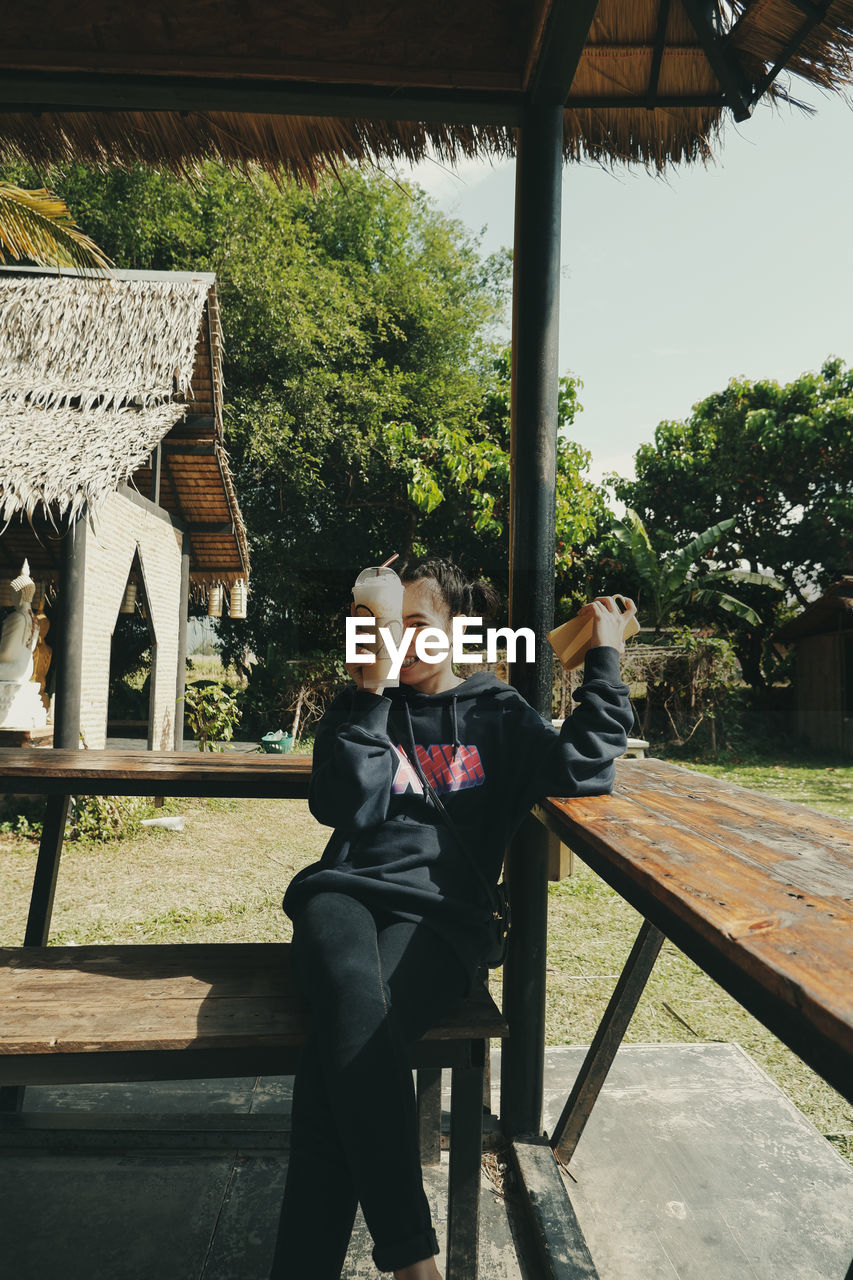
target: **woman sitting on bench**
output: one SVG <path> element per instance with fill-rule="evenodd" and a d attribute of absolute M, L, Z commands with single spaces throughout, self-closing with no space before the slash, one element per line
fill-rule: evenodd
<path fill-rule="evenodd" d="M 515 690 L 487 672 L 462 679 L 454 674 L 449 655 L 437 664 L 417 659 L 412 642 L 395 689 L 371 683 L 372 666 L 347 666 L 355 682 L 337 696 L 317 729 L 310 793 L 311 813 L 335 830 L 319 862 L 301 871 L 289 885 L 283 905 L 294 922 L 293 951 L 297 975 L 312 1010 L 312 1028 L 295 1081 L 289 1166 L 272 1280 L 339 1280 L 359 1202 L 374 1243 L 375 1266 L 403 1280 L 441 1280 L 434 1260 L 439 1248 L 422 1182 L 410 1047 L 468 994 L 492 941 L 492 912 L 483 881 L 496 885 L 508 840 L 539 797 L 600 794 L 612 789 L 614 758 L 623 754 L 633 717 L 619 669 L 623 616 L 612 597 L 584 606 L 595 622 L 577 709 L 558 733 Z M 497 600 L 486 582 L 468 583 L 449 560 L 425 559 L 402 570 L 404 627 L 438 627 L 449 635 L 453 616 L 488 616 Z M 436 809 L 431 791 L 440 793 L 448 813 Z"/>

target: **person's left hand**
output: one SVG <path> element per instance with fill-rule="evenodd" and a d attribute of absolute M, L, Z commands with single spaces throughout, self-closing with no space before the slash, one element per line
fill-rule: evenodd
<path fill-rule="evenodd" d="M 626 620 L 637 613 L 635 602 L 623 597 L 625 608 L 621 609 L 614 596 L 602 596 L 583 606 L 578 615 L 591 615 L 593 620 L 593 629 L 590 647 L 604 646 L 614 648 L 621 654 L 625 652 L 624 629 Z"/>

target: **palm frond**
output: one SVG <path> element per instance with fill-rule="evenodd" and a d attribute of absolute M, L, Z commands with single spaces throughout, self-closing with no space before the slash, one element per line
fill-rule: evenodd
<path fill-rule="evenodd" d="M 761 620 L 758 614 L 748 605 L 732 596 L 714 589 L 697 589 L 691 594 L 696 602 L 720 608 L 749 623 L 754 626 L 761 626 Z"/>
<path fill-rule="evenodd" d="M 26 258 L 40 266 L 65 267 L 109 273 L 111 262 L 91 239 L 78 228 L 66 204 L 46 190 L 27 190 L 8 183 L 0 183 L 0 261 L 6 262 L 6 253 L 16 260 Z"/>
<path fill-rule="evenodd" d="M 768 587 L 779 590 L 786 590 L 785 584 L 772 574 L 738 569 L 726 570 L 721 575 L 730 581 Z"/>
<path fill-rule="evenodd" d="M 664 579 L 664 595 L 672 595 L 683 585 L 691 568 L 704 553 L 719 542 L 724 533 L 734 526 L 735 519 L 731 518 L 710 527 L 678 551 L 668 564 Z"/>

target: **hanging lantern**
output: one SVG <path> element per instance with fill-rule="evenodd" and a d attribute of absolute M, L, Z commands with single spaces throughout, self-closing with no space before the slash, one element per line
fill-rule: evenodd
<path fill-rule="evenodd" d="M 223 588 L 221 584 L 213 584 L 208 591 L 208 603 L 207 616 L 214 618 L 221 618 L 223 611 Z"/>
<path fill-rule="evenodd" d="M 135 610 L 137 591 L 137 586 L 134 581 L 129 580 L 126 586 L 120 609 L 121 614 L 133 614 Z"/>
<path fill-rule="evenodd" d="M 232 585 L 230 596 L 229 612 L 232 619 L 246 619 L 247 597 L 247 585 L 245 580 L 238 580 Z"/>
<path fill-rule="evenodd" d="M 0 579 L 0 607 L 9 607 L 12 605 L 11 580 L 7 578 Z"/>

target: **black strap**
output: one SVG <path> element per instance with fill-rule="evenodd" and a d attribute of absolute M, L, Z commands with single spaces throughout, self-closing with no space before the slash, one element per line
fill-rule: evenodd
<path fill-rule="evenodd" d="M 473 869 L 486 893 L 492 914 L 496 918 L 502 914 L 501 903 L 496 888 L 482 870 L 433 786 L 426 777 L 418 757 L 410 720 L 408 720 L 409 732 L 414 758 L 412 760 L 400 743 L 397 747 L 414 770 L 422 785 L 428 798 L 439 813 L 454 836 L 458 845 Z"/>

